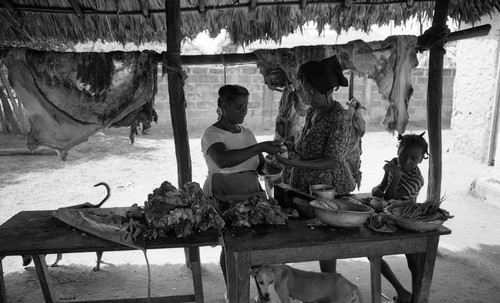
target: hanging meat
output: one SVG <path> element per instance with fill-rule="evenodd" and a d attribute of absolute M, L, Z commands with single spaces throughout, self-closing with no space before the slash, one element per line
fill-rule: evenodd
<path fill-rule="evenodd" d="M 135 131 L 135 126 L 140 122 L 146 125 L 155 119 L 154 100 L 157 89 L 157 64 L 156 53 L 147 51 L 139 52 L 79 53 L 49 52 L 23 49 L 10 49 L 5 59 L 9 74 L 9 78 L 13 88 L 26 109 L 31 127 L 27 137 L 29 149 L 36 149 L 40 144 L 57 150 L 64 161 L 69 149 L 85 141 L 99 130 L 112 126 L 132 126 L 131 132 Z"/>
<path fill-rule="evenodd" d="M 412 81 L 412 71 L 418 64 L 415 48 L 417 41 L 417 36 L 403 35 L 405 36 L 391 36 L 381 41 L 365 42 L 361 40 L 355 40 L 343 45 L 331 45 L 303 46 L 292 48 L 258 50 L 254 52 L 262 63 L 261 70 L 272 70 L 274 74 L 273 80 L 288 79 L 279 83 L 275 80 L 271 85 L 266 81 L 270 89 L 283 87 L 291 83 L 297 89 L 299 84 L 296 77 L 299 66 L 310 60 L 320 61 L 337 54 L 344 70 L 349 69 L 359 75 L 364 75 L 374 80 L 379 88 L 379 92 L 388 103 L 385 118 L 381 123 L 387 131 L 393 132 L 404 133 L 409 119 L 407 110 L 409 101 L 413 92 Z"/>

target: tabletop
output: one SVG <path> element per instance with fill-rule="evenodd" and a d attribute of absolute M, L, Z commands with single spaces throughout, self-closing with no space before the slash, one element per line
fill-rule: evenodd
<path fill-rule="evenodd" d="M 52 215 L 53 211 L 49 210 L 41 210 L 37 211 L 21 211 L 8 220 L 0 226 L 0 237 L 2 244 L 0 247 L 0 255 L 6 256 L 10 255 L 29 254 L 42 254 L 97 251 L 108 251 L 131 250 L 130 247 L 97 237 L 79 230 L 61 221 Z M 165 248 L 183 248 L 188 247 L 211 246 L 219 245 L 219 234 L 217 230 L 210 230 L 202 232 L 197 232 L 185 238 L 164 238 L 150 239 L 146 240 L 146 249 Z"/>
<path fill-rule="evenodd" d="M 307 246 L 313 246 L 328 243 L 334 244 L 359 242 L 387 241 L 415 239 L 425 237 L 438 236 L 452 233 L 449 229 L 443 226 L 436 230 L 424 233 L 399 229 L 395 232 L 391 233 L 383 233 L 373 231 L 364 226 L 349 228 L 340 228 L 323 225 L 312 228 L 307 226 L 304 219 L 292 219 L 286 225 L 263 229 L 254 230 L 245 228 L 232 230 L 223 231 L 223 239 L 226 249 L 232 251 L 248 251 L 264 249 L 289 248 Z"/>

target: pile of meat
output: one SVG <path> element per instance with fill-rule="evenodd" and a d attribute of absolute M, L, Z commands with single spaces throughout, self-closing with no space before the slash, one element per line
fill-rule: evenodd
<path fill-rule="evenodd" d="M 249 197 L 242 201 L 223 202 L 211 197 L 207 197 L 203 192 L 198 183 L 194 182 L 188 182 L 184 185 L 182 190 L 178 189 L 169 182 L 165 181 L 149 195 L 144 204 L 143 216 L 147 222 L 144 232 L 145 238 L 170 237 L 186 237 L 196 232 L 211 229 L 220 230 L 224 228 L 273 226 L 286 224 L 289 216 L 293 215 L 287 210 L 282 210 L 277 201 L 272 198 L 268 199 L 263 197 Z M 141 217 L 139 213 L 132 217 Z"/>
<path fill-rule="evenodd" d="M 223 228 L 225 224 L 220 215 L 220 207 L 219 203 L 216 199 L 205 196 L 198 183 L 194 182 L 189 182 L 184 185 L 184 190 L 179 190 L 166 180 L 149 195 L 144 207 L 147 226 L 144 236 L 148 238 L 167 237 L 173 233 L 177 237 L 185 237 L 196 231 L 204 231 L 208 229 L 215 229 L 219 230 Z"/>

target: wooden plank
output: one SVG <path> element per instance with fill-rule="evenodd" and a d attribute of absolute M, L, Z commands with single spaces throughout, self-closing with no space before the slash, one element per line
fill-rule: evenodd
<path fill-rule="evenodd" d="M 43 294 L 46 303 L 58 302 L 56 297 L 55 293 L 47 266 L 44 255 L 34 254 L 32 256 L 34 261 L 37 274 Z"/>
<path fill-rule="evenodd" d="M 4 149 L 0 150 L 0 156 L 7 156 L 28 155 L 57 155 L 57 153 L 55 150 L 46 148 L 42 148 L 31 150 L 30 150 L 26 148 L 6 148 L 8 149 Z"/>
<path fill-rule="evenodd" d="M 427 303 L 429 298 L 430 291 L 434 269 L 435 261 L 437 256 L 437 252 L 439 240 L 439 236 L 435 237 L 429 237 L 428 242 L 426 253 L 420 254 L 419 267 L 419 272 L 418 277 L 415 282 L 414 288 L 420 290 L 416 292 L 412 301 L 414 303 Z"/>
<path fill-rule="evenodd" d="M 189 247 L 189 258 L 190 268 L 192 272 L 193 286 L 195 295 L 195 299 L 196 303 L 203 303 L 204 301 L 203 288 L 201 274 L 201 265 L 199 249 L 198 247 Z"/>
<path fill-rule="evenodd" d="M 410 239 L 402 241 L 377 241 L 349 243 L 334 243 L 316 244 L 309 246 L 303 245 L 299 247 L 289 247 L 268 249 L 256 249 L 252 250 L 252 265 L 282 263 L 286 258 L 286 262 L 299 262 L 323 260 L 353 258 L 370 256 L 375 253 L 382 255 L 391 255 L 405 253 L 416 253 L 425 251 L 427 239 L 424 237 L 420 239 Z"/>
<path fill-rule="evenodd" d="M 13 90 L 9 82 L 2 71 L 0 69 L 0 77 L 3 84 L 10 98 L 12 104 L 15 105 L 16 103 L 16 99 L 13 93 Z M 17 101 L 18 101 L 16 110 L 17 112 L 18 118 L 20 122 L 23 133 L 25 132 L 24 122 L 24 118 L 23 107 L 18 98 Z"/>
<path fill-rule="evenodd" d="M 173 130 L 178 172 L 178 188 L 182 188 L 185 183 L 192 181 L 192 173 L 188 132 L 187 130 L 186 105 L 184 90 L 184 82 L 183 75 L 178 71 L 173 73 L 168 73 L 168 84 L 170 111 Z M 181 29 L 180 4 L 180 0 L 173 0 L 171 1 L 165 1 L 167 26 L 167 49 L 169 64 L 182 69 L 180 58 L 182 34 Z M 185 247 L 185 262 L 187 266 L 191 266 L 188 261 L 189 257 L 189 252 Z M 163 66 L 167 66 L 165 60 Z M 167 59 L 166 55 L 162 58 Z"/>
<path fill-rule="evenodd" d="M 418 232 L 399 230 L 393 233 L 381 233 L 375 232 L 363 226 L 352 228 L 335 228 L 328 226 L 319 226 L 312 229 L 306 226 L 304 220 L 291 220 L 285 225 L 263 230 L 251 231 L 247 229 L 223 230 L 224 244 L 227 250 L 232 251 L 250 251 L 257 250 L 286 249 L 306 247 L 312 247 L 322 245 L 354 245 L 373 242 L 387 243 L 391 241 L 393 246 L 404 247 L 401 245 L 410 245 L 414 239 L 416 241 L 421 241 L 429 236 L 447 234 L 451 233 L 447 228 L 443 227 L 423 234 Z M 392 247 L 384 248 L 384 254 L 390 253 Z"/>
<path fill-rule="evenodd" d="M 230 303 L 237 302 L 250 302 L 249 298 L 250 278 L 250 252 L 241 252 L 239 253 L 226 253 L 226 264 L 228 279 L 227 292 L 228 290 L 228 298 Z"/>
<path fill-rule="evenodd" d="M 65 302 L 66 303 L 170 303 L 191 302 L 195 302 L 194 295 L 177 295 L 173 296 L 151 297 L 150 299 L 141 297 L 139 298 L 126 298 L 94 300 L 74 301 L 76 300 L 60 301 L 56 301 L 59 303 Z"/>
<path fill-rule="evenodd" d="M 190 182 L 192 177 L 190 151 L 188 134 L 187 130 L 186 107 L 186 102 L 184 92 L 184 81 L 180 73 L 177 72 L 168 74 L 168 83 L 171 117 L 173 129 L 178 169 L 178 188 L 181 188 L 186 182 Z M 180 0 L 174 0 L 170 1 L 165 1 L 166 7 L 167 33 L 167 52 L 169 55 L 169 61 L 171 65 L 181 68 L 180 55 L 182 34 L 181 31 L 180 5 Z"/>
<path fill-rule="evenodd" d="M 378 255 L 374 256 L 370 256 L 370 265 L 371 287 L 371 302 L 374 303 L 381 303 L 381 265 L 382 257 L 381 255 Z"/>
<path fill-rule="evenodd" d="M 491 24 L 487 24 L 467 29 L 453 32 L 449 34 L 447 38 L 447 42 L 457 41 L 466 39 L 479 37 L 486 36 L 488 35 L 491 29 Z"/>
<path fill-rule="evenodd" d="M 14 116 L 8 100 L 2 90 L 0 90 L 0 97 L 2 104 L 5 117 L 5 121 L 7 125 L 6 129 L 9 133 L 11 129 L 13 134 L 20 134 L 21 132 L 18 126 Z"/>
<path fill-rule="evenodd" d="M 442 164 L 442 143 L 441 122 L 443 73 L 444 51 L 444 43 L 442 41 L 433 45 L 430 50 L 429 61 L 429 69 L 427 99 L 427 107 L 429 146 L 429 160 L 428 185 L 427 198 L 441 198 Z M 435 5 L 435 9 L 432 26 L 440 28 L 446 26 L 448 11 L 450 0 L 438 0 Z"/>
<path fill-rule="evenodd" d="M 3 262 L 4 256 L 0 256 L 0 303 L 7 303 L 7 299 L 5 285 L 3 267 Z"/>
<path fill-rule="evenodd" d="M 0 120 L 2 127 L 2 133 L 7 134 L 8 132 L 7 126 L 5 118 L 5 115 L 2 109 L 0 109 Z"/>

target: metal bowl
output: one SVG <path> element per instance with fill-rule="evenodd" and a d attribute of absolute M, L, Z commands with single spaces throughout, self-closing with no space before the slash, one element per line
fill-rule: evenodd
<path fill-rule="evenodd" d="M 320 198 L 333 199 L 334 199 L 335 195 L 335 189 L 333 185 L 325 184 L 319 184 L 315 185 L 312 185 L 309 187 L 311 195 L 313 195 Z"/>
<path fill-rule="evenodd" d="M 351 203 L 343 201 L 336 201 L 340 208 L 338 211 L 328 210 L 311 205 L 317 218 L 324 223 L 336 227 L 356 227 L 364 224 L 366 220 L 374 210 L 370 207 L 365 205 L 355 203 Z"/>

